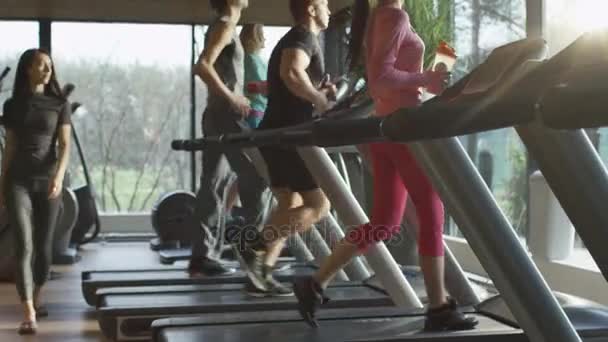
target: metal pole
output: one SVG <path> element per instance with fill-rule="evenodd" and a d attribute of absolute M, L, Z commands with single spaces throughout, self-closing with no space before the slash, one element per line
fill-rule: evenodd
<path fill-rule="evenodd" d="M 448 208 L 471 247 L 497 287 L 511 311 L 531 341 L 560 342 L 581 341 L 573 327 L 538 270 L 526 252 L 507 219 L 499 208 L 490 191 L 467 155 L 457 138 L 452 138 L 408 145 L 422 166 L 430 175 L 436 189 L 446 201 Z"/>
<path fill-rule="evenodd" d="M 190 135 L 191 139 L 195 139 L 196 137 L 196 77 L 193 71 L 193 68 L 196 62 L 196 57 L 197 59 L 195 48 L 196 44 L 195 29 L 195 25 L 191 25 L 191 60 L 190 67 L 191 65 L 190 90 L 191 97 L 190 110 Z M 190 176 L 191 185 L 191 191 L 196 192 L 197 188 L 196 154 L 193 150 L 190 154 L 190 168 L 191 172 Z"/>
<path fill-rule="evenodd" d="M 545 0 L 526 0 L 526 29 L 528 37 L 544 37 L 546 30 L 546 7 Z"/>
<path fill-rule="evenodd" d="M 302 238 L 299 234 L 291 234 L 286 243 L 287 247 L 291 253 L 298 261 L 303 262 L 311 262 L 315 259 L 313 254 L 309 251 L 304 242 Z"/>
<path fill-rule="evenodd" d="M 608 211 L 605 206 L 608 201 L 608 173 L 602 161 L 584 131 L 580 130 L 568 131 L 551 130 L 535 124 L 516 127 L 516 130 L 540 169 L 549 185 L 600 269 L 605 279 L 608 279 L 608 250 L 605 245 L 608 240 Z"/>

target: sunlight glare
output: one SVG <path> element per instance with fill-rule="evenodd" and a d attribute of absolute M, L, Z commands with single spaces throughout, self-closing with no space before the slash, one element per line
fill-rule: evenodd
<path fill-rule="evenodd" d="M 574 17 L 578 26 L 585 31 L 590 31 L 608 27 L 608 20 L 607 16 L 608 10 L 608 1 L 604 0 L 576 0 Z"/>

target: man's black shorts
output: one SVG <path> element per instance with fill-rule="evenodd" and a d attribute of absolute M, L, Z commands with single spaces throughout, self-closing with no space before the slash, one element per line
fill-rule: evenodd
<path fill-rule="evenodd" d="M 294 192 L 304 192 L 314 190 L 319 188 L 314 178 L 310 173 L 306 165 L 295 148 L 286 148 L 282 147 L 266 146 L 259 149 L 267 165 L 271 186 L 277 188 L 287 188 Z"/>

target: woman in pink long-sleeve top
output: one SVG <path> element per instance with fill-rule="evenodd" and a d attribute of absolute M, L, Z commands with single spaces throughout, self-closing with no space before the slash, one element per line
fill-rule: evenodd
<path fill-rule="evenodd" d="M 475 319 L 462 314 L 453 300 L 448 298 L 444 282 L 444 255 L 442 234 L 444 220 L 443 204 L 428 178 L 419 166 L 406 145 L 382 142 L 371 144 L 369 149 L 372 159 L 374 183 L 374 199 L 371 221 L 350 231 L 321 266 L 314 276 L 298 281 L 293 286 L 299 301 L 299 309 L 305 320 L 315 327 L 315 312 L 324 300 L 323 291 L 338 270 L 347 265 L 354 256 L 365 252 L 369 245 L 389 238 L 399 231 L 408 195 L 412 196 L 420 223 L 420 230 L 418 239 L 421 268 L 424 276 L 429 302 L 425 329 L 431 331 L 472 329 L 478 323 Z M 402 9 L 404 0 L 389 0 L 379 1 L 379 6 L 370 13 L 370 0 L 355 0 L 355 13 L 352 24 L 351 66 L 357 64 L 365 35 L 366 70 L 370 94 L 374 101 L 376 115 L 385 116 L 401 108 L 415 107 L 421 103 L 421 88 L 444 89 L 450 75 L 444 72 L 423 71 L 424 43 L 412 27 L 407 12 Z"/>

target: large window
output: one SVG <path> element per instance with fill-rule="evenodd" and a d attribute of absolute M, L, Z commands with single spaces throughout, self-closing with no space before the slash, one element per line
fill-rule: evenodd
<path fill-rule="evenodd" d="M 0 21 L 0 37 L 10 37 L 10 39 L 6 39 L 2 41 L 2 45 L 0 49 L 0 72 L 4 71 L 7 66 L 11 68 L 10 72 L 0 84 L 0 115 L 2 112 L 4 103 L 11 95 L 15 77 L 19 58 L 24 51 L 31 48 L 35 48 L 39 46 L 39 33 L 38 35 L 39 26 L 37 22 L 23 21 Z M 4 150 L 4 129 L 0 133 L 0 155 Z"/>
<path fill-rule="evenodd" d="M 577 1 L 559 0 L 552 0 L 547 2 L 547 14 L 546 37 L 549 47 L 550 56 L 554 55 L 563 49 L 584 33 L 591 30 L 599 29 L 608 27 L 608 23 L 605 18 L 605 11 L 608 10 L 608 2 L 601 0 L 581 0 Z M 593 129 L 587 130 L 589 137 L 598 150 L 605 164 L 608 162 L 608 129 L 605 128 L 601 129 Z"/>
<path fill-rule="evenodd" d="M 579 0 L 575 1 L 563 0 L 551 0 L 546 2 L 547 19 L 546 26 L 546 37 L 549 48 L 549 52 L 550 56 L 555 55 L 570 44 L 584 33 L 593 30 L 604 29 L 608 27 L 608 21 L 606 21 L 605 14 L 608 9 L 608 2 L 604 0 Z M 605 164 L 608 163 L 608 128 L 602 128 L 600 129 L 591 129 L 587 130 L 587 134 L 599 153 Z M 576 247 L 584 247 L 579 237 L 576 238 Z"/>
<path fill-rule="evenodd" d="M 583 33 L 592 30 L 608 27 L 608 21 L 606 21 L 605 14 L 608 9 L 608 2 L 601 0 L 579 0 L 575 1 L 563 0 L 547 0 L 546 3 L 546 37 L 549 47 L 549 53 L 551 57 L 571 43 Z"/>
<path fill-rule="evenodd" d="M 462 143 L 493 193 L 499 205 L 521 237 L 525 237 L 527 230 L 527 179 L 528 175 L 526 151 L 517 134 L 513 129 L 509 128 L 460 137 Z M 497 47 L 525 37 L 526 0 L 454 0 L 454 44 L 459 57 L 454 76 L 459 79 L 486 59 L 489 53 Z M 448 228 L 448 233 L 457 234 L 457 229 L 451 224 Z"/>
<path fill-rule="evenodd" d="M 11 94 L 17 67 L 18 60 L 21 53 L 30 48 L 35 48 L 39 46 L 39 26 L 37 22 L 25 21 L 0 21 L 0 37 L 8 37 L 11 39 L 3 39 L 1 43 L 0 54 L 0 73 L 7 66 L 11 68 L 11 72 L 4 80 L 0 92 L 0 112 L 2 104 Z"/>
<path fill-rule="evenodd" d="M 53 53 L 60 82 L 73 83 L 76 89 L 70 99 L 82 103 L 82 109 L 73 116 L 74 124 L 83 146 L 100 210 L 105 213 L 120 212 L 147 212 L 162 193 L 180 189 L 190 189 L 190 154 L 171 151 L 170 141 L 176 137 L 187 138 L 190 134 L 191 26 L 167 25 L 86 23 L 52 23 L 52 41 Z M 82 170 L 75 152 L 71 160 L 72 185 L 83 182 Z"/>

